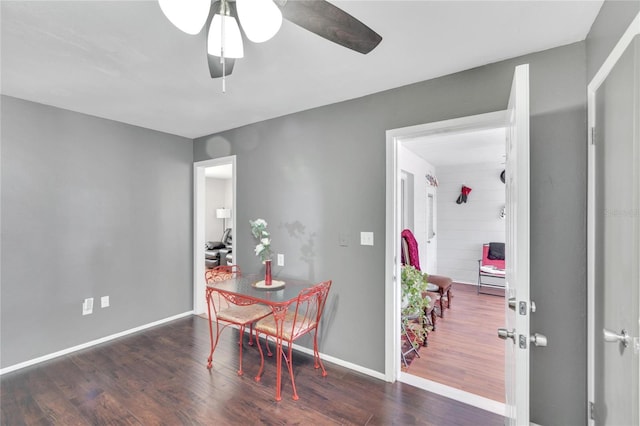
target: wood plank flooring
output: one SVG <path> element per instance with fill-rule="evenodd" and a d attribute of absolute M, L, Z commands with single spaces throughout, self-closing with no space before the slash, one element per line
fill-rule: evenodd
<path fill-rule="evenodd" d="M 267 358 L 262 382 L 255 382 L 253 378 L 258 368 L 260 359 L 257 347 L 244 346 L 244 376 L 237 376 L 237 330 L 225 330 L 214 355 L 213 369 L 209 372 L 206 367 L 209 345 L 207 320 L 194 316 L 182 319 L 107 343 L 3 375 L 0 379 L 0 425 L 221 425 L 253 424 L 352 425 L 503 425 L 503 417 L 398 382 L 392 384 L 325 362 L 328 376 L 323 378 L 313 367 L 312 359 L 304 354 L 294 354 L 294 369 L 300 401 L 291 400 L 291 385 L 287 374 L 283 374 L 283 400 L 278 403 L 274 400 L 275 360 Z"/>
<path fill-rule="evenodd" d="M 436 331 L 429 333 L 428 346 L 420 348 L 420 358 L 414 359 L 407 371 L 411 374 L 494 400 L 500 402 L 505 402 L 504 374 L 504 342 L 497 338 L 497 328 L 504 327 L 504 298 L 485 294 L 477 295 L 475 286 L 454 283 L 453 288 L 454 296 L 451 309 L 445 309 L 445 315 L 436 322 Z M 501 293 L 505 291 L 498 289 L 486 289 L 487 292 Z"/>

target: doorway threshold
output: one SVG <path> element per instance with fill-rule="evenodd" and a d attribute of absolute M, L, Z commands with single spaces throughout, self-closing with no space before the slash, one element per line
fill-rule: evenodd
<path fill-rule="evenodd" d="M 450 399 L 454 400 L 500 415 L 505 416 L 506 404 L 448 386 L 407 373 L 399 372 L 398 381 L 402 382 L 433 393 L 438 394 Z"/>

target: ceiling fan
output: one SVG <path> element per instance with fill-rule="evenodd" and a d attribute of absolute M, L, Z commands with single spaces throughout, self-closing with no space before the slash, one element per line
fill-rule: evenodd
<path fill-rule="evenodd" d="M 381 42 L 382 37 L 367 26 L 343 10 L 324 0 L 217 0 L 213 2 L 209 0 L 158 0 L 163 13 L 176 27 L 189 34 L 198 34 L 206 25 L 207 37 L 207 55 L 210 74 L 212 78 L 223 78 L 223 92 L 224 88 L 224 77 L 232 73 L 236 59 L 244 57 L 242 38 L 237 20 L 239 20 L 245 35 L 249 40 L 257 43 L 267 41 L 278 32 L 283 18 L 328 40 L 363 54 L 369 53 Z"/>

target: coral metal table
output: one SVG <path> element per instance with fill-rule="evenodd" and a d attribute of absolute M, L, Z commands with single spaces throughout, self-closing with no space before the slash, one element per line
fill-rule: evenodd
<path fill-rule="evenodd" d="M 261 303 L 271 307 L 277 327 L 284 318 L 288 304 L 293 300 L 297 298 L 301 290 L 315 286 L 315 282 L 283 278 L 277 279 L 285 281 L 285 286 L 270 289 L 255 286 L 257 282 L 265 278 L 261 275 L 242 275 L 222 281 L 207 283 L 206 288 L 206 300 L 209 305 L 213 299 L 212 295 L 215 291 L 231 303 L 238 305 L 248 305 Z M 276 339 L 277 343 L 276 352 L 277 356 L 276 365 L 276 401 L 281 400 L 281 379 L 282 359 L 280 355 L 282 347 L 282 339 Z M 211 346 L 213 352 L 214 346 L 212 324 L 209 320 Z"/>

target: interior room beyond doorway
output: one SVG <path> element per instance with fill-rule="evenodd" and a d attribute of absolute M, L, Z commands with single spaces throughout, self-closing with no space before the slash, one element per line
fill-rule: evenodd
<path fill-rule="evenodd" d="M 434 134 L 401 139 L 398 156 L 402 176 L 401 193 L 401 227 L 411 229 L 418 242 L 420 262 L 423 272 L 450 277 L 454 281 L 452 307 L 444 310 L 444 316 L 437 318 L 436 329 L 429 334 L 433 348 L 427 346 L 419 349 L 420 357 L 403 372 L 504 404 L 504 343 L 496 337 L 496 328 L 504 324 L 504 298 L 477 294 L 478 262 L 482 255 L 482 244 L 492 242 L 505 242 L 505 186 L 501 178 L 505 165 L 505 127 L 495 127 Z M 468 336 L 484 336 L 476 342 L 480 346 L 454 344 L 457 340 L 470 338 Z M 480 366 L 476 355 L 480 350 L 485 354 Z M 504 295 L 502 289 L 490 289 L 493 294 Z M 476 386 L 471 383 L 491 383 L 491 386 Z M 466 186 L 467 193 L 463 200 L 461 196 Z"/>

